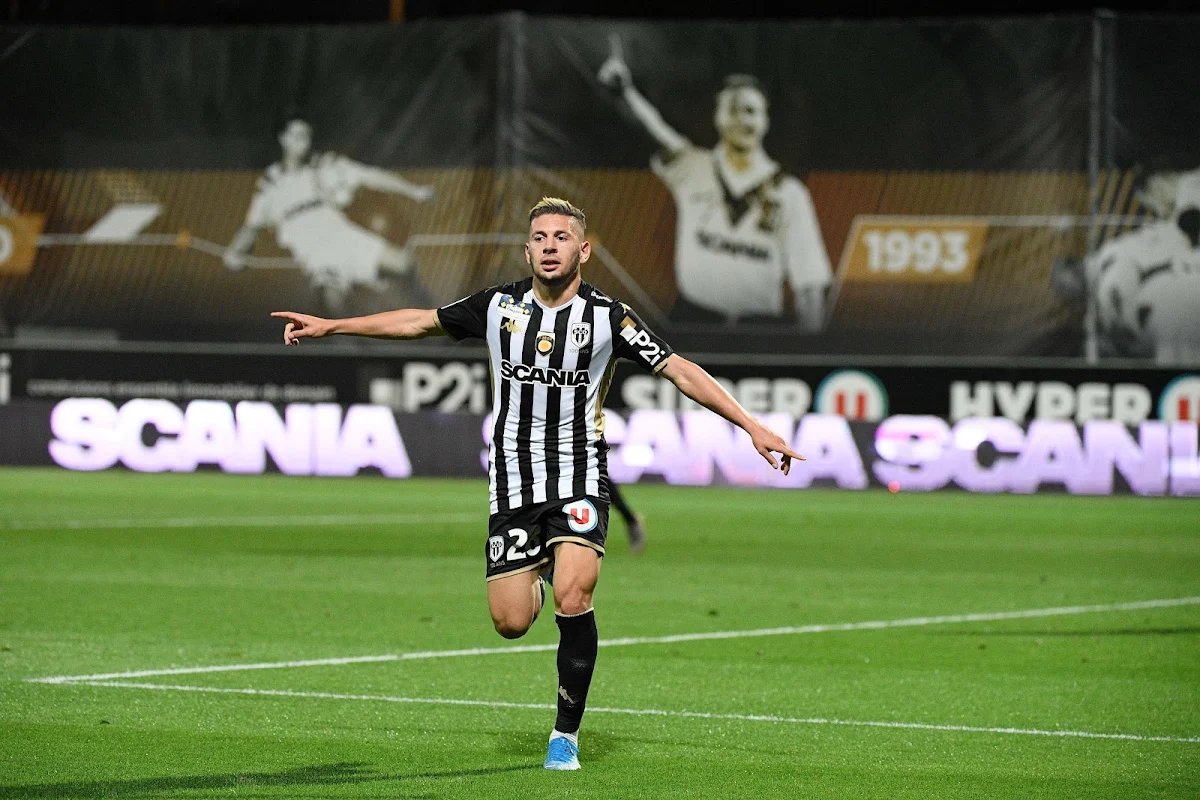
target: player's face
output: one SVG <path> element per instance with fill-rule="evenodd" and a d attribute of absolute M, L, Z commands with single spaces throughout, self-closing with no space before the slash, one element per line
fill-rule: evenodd
<path fill-rule="evenodd" d="M 558 288 L 568 285 L 578 274 L 581 263 L 586 262 L 590 256 L 590 245 L 582 236 L 577 222 L 568 215 L 544 214 L 531 221 L 529 237 L 525 248 L 527 259 L 537 279 L 550 288 Z"/>
<path fill-rule="evenodd" d="M 306 123 L 299 120 L 294 120 L 287 125 L 279 137 L 279 141 L 285 155 L 292 157 L 302 157 L 307 154 L 311 146 L 311 127 Z"/>
<path fill-rule="evenodd" d="M 769 124 L 766 97 L 756 89 L 747 87 L 722 91 L 719 95 L 715 117 L 715 124 L 722 141 L 734 149 L 743 150 L 755 149 L 760 145 L 767 131 Z"/>

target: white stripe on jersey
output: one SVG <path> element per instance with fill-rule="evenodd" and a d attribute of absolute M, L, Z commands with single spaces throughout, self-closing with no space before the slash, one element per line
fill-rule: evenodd
<path fill-rule="evenodd" d="M 504 390 L 508 392 L 508 412 L 505 424 L 502 443 L 506 457 L 507 477 L 507 497 L 509 508 L 521 506 L 520 498 L 522 482 L 520 471 L 520 461 L 522 454 L 518 452 L 518 431 L 520 420 L 522 385 L 519 381 L 509 380 Z M 521 363 L 525 346 L 525 337 L 536 335 L 536 331 L 530 331 L 530 321 L 527 317 L 523 322 L 519 322 L 519 333 L 512 333 L 509 342 L 509 360 L 513 363 Z M 533 292 L 532 288 L 520 298 L 525 302 L 532 302 Z M 503 349 L 496 353 L 503 357 Z"/>
<path fill-rule="evenodd" d="M 534 482 L 532 503 L 547 502 L 546 423 L 546 411 L 549 391 L 544 387 L 531 387 L 533 392 L 529 458 L 532 463 L 532 475 Z M 569 313 L 570 308 L 559 308 L 551 309 L 543 308 L 541 322 L 539 327 L 541 331 L 554 331 L 558 313 Z M 550 368 L 553 352 L 543 355 L 537 353 L 535 348 L 535 366 Z M 567 346 L 565 342 L 555 341 L 554 349 Z"/>
<path fill-rule="evenodd" d="M 558 498 L 570 498 L 573 493 L 574 469 L 574 449 L 572 445 L 572 438 L 574 430 L 575 391 L 563 391 L 560 395 L 559 406 L 560 410 L 559 415 L 560 425 L 564 428 L 566 436 L 559 435 L 558 443 L 559 461 L 558 484 Z M 570 333 L 570 326 L 582 321 L 588 306 L 587 302 L 573 302 L 569 311 L 568 340 Z M 578 350 L 573 354 L 568 343 L 563 343 L 567 348 L 563 363 L 563 370 L 574 371 L 578 366 L 579 357 Z M 593 349 L 593 361 L 596 353 Z M 592 336 L 595 343 L 594 331 Z"/>
<path fill-rule="evenodd" d="M 596 422 L 602 410 L 597 407 L 604 377 L 612 360 L 612 330 L 608 307 L 594 305 L 593 312 L 592 330 L 598 344 L 604 342 L 603 348 L 593 350 L 593 355 L 589 367 L 590 378 L 592 386 L 584 412 L 584 421 L 587 432 L 587 441 L 594 442 L 600 438 Z M 600 479 L 599 461 L 594 448 L 590 448 L 587 470 L 586 494 L 595 497 L 600 495 L 599 483 Z"/>
<path fill-rule="evenodd" d="M 500 412 L 501 375 L 497 368 L 495 354 L 501 353 L 501 330 L 499 326 L 497 309 L 502 295 L 497 293 L 492 296 L 485 318 L 486 322 L 486 339 L 490 357 L 493 401 L 491 423 L 493 433 L 489 447 L 489 480 L 491 513 L 497 512 L 495 491 L 497 483 L 496 463 L 497 443 L 494 435 L 495 423 Z"/>

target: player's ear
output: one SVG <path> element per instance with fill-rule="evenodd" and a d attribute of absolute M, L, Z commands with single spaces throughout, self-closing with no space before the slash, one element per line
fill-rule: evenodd
<path fill-rule="evenodd" d="M 588 240 L 584 239 L 581 244 L 580 251 L 580 264 L 587 262 L 590 257 L 591 251 L 591 246 Z"/>
<path fill-rule="evenodd" d="M 532 260 L 530 247 L 527 241 L 524 247 L 524 252 L 526 260 L 528 266 L 532 267 Z"/>

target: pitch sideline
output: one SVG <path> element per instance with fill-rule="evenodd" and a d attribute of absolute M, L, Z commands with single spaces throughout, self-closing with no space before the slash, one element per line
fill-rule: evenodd
<path fill-rule="evenodd" d="M 947 624 L 997 621 L 1200 605 L 1200 596 L 1104 604 L 1068 606 L 1001 612 L 932 616 L 833 624 L 819 624 L 736 631 L 703 632 L 652 637 L 631 637 L 601 640 L 599 646 L 612 647 L 742 638 L 914 627 Z M 142 670 L 85 675 L 28 678 L 26 682 L 52 684 L 96 683 L 132 678 L 190 674 L 197 674 L 374 663 L 441 658 L 530 653 L 557 650 L 557 644 L 541 644 L 410 652 L 406 653 L 287 661 Z"/>
<path fill-rule="evenodd" d="M 808 718 L 654 709 L 634 709 L 603 707 L 588 707 L 589 713 L 668 717 L 728 721 L 765 722 L 781 724 L 863 727 L 974 733 L 1189 744 L 1200 743 L 1200 737 L 1186 737 L 1009 727 L 995 727 L 892 721 L 853 720 L 813 717 Z M 443 698 L 424 698 L 378 695 L 362 695 L 338 693 L 213 687 L 108 681 L 91 681 L 69 684 L 149 690 L 295 698 L 383 702 L 409 704 L 443 705 L 548 711 L 555 711 L 557 706 L 549 704 Z"/>

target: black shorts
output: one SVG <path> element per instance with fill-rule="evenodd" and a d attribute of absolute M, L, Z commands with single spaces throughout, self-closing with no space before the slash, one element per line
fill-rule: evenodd
<path fill-rule="evenodd" d="M 603 556 L 607 533 L 609 514 L 608 503 L 595 497 L 577 497 L 572 499 L 533 504 L 491 515 L 489 522 L 489 537 L 485 546 L 487 563 L 486 578 L 490 581 L 505 576 L 538 569 L 551 561 L 553 545 L 564 542 L 571 542 L 590 547 Z"/>

